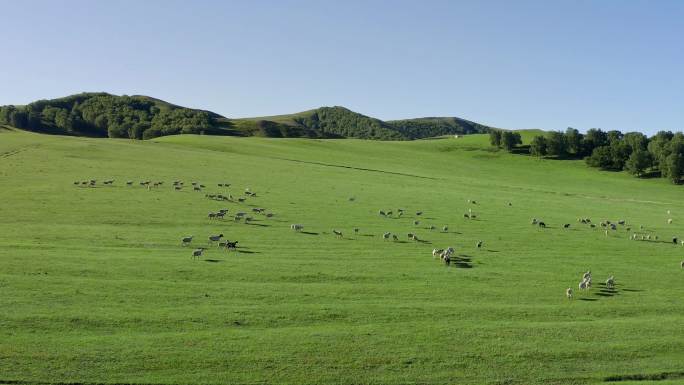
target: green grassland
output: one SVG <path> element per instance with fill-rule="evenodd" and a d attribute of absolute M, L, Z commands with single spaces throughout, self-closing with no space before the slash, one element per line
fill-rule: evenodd
<path fill-rule="evenodd" d="M 38 383 L 277 384 L 583 384 L 625 379 L 619 384 L 684 383 L 684 270 L 680 268 L 684 248 L 667 242 L 674 236 L 684 237 L 684 190 L 663 180 L 639 180 L 622 173 L 599 172 L 578 161 L 543 160 L 491 150 L 484 135 L 400 142 L 219 137 L 184 135 L 141 141 L 50 136 L 11 130 L 0 133 L 0 382 Z M 661 236 L 659 241 L 630 241 L 624 227 L 608 234 L 575 222 L 578 217 L 628 221 L 634 230 Z M 239 242 L 239 251 L 225 252 L 211 246 L 200 260 L 190 259 L 192 247 L 180 247 L 180 237 L 195 234 L 194 246 L 206 246 L 206 236 L 218 233 Z M 261 206 L 276 214 L 272 219 L 257 215 L 253 224 L 207 219 L 207 213 L 226 207 L 233 213 Z M 258 195 L 239 204 L 205 199 L 204 193 L 241 194 L 247 186 Z M 576 288 L 583 272 L 589 269 L 594 273 L 594 288 L 568 301 L 565 288 Z M 460 263 L 447 267 L 431 256 L 432 249 L 454 246 Z M 171 180 L 206 183 L 205 192 L 173 191 Z M 73 181 L 115 178 L 114 186 L 76 187 Z M 612 294 L 602 291 L 599 282 L 614 274 L 618 289 Z M 406 208 L 404 218 L 382 218 L 377 210 Z M 147 179 L 166 183 L 150 191 L 136 183 Z M 382 241 L 384 231 L 399 234 L 400 242 Z M 529 225 L 534 216 L 549 224 L 545 230 Z M 290 231 L 291 223 L 304 224 L 304 233 Z M 424 242 L 407 241 L 408 232 L 416 233 Z M 462 218 L 469 208 L 478 216 L 473 221 Z M 423 210 L 420 226 L 413 226 L 417 210 Z M 332 235 L 332 228 L 343 231 L 343 240 Z M 449 226 L 448 233 L 426 228 Z M 216 185 L 231 182 L 227 190 Z"/>

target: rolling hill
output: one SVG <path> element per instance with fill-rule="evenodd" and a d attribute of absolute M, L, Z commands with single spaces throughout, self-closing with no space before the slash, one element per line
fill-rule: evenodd
<path fill-rule="evenodd" d="M 410 140 L 450 134 L 469 134 L 486 132 L 489 127 L 463 119 L 452 117 L 442 117 L 384 121 L 355 112 L 341 106 L 325 107 L 288 115 L 233 119 L 205 110 L 191 109 L 146 96 L 118 96 L 105 93 L 84 93 L 51 100 L 40 100 L 24 106 L 0 106 L 0 123 L 35 132 L 79 136 L 144 139 L 180 134 L 197 134 L 243 136 L 376 139 L 381 140 Z"/>
<path fill-rule="evenodd" d="M 671 236 L 684 236 L 684 205 L 679 188 L 661 180 L 638 181 L 625 173 L 596 171 L 580 161 L 554 161 L 493 150 L 486 135 L 415 141 L 321 140 L 175 135 L 143 141 L 54 136 L 9 129 L 0 133 L 0 289 L 0 378 L 2 384 L 407 384 L 522 385 L 640 383 L 682 384 L 684 355 L 683 246 L 671 244 Z M 625 219 L 628 224 L 609 231 L 577 222 L 578 217 L 599 221 Z M 226 251 L 206 241 L 212 233 L 240 243 L 236 251 Z M 451 266 L 431 257 L 433 248 L 456 248 Z M 578 281 L 588 269 L 595 275 L 593 289 L 578 291 Z M 226 219 L 208 219 L 207 212 L 228 209 Z M 610 274 L 616 276 L 615 290 L 601 285 Z M 546 229 L 529 224 L 532 217 L 545 220 Z M 197 247 L 207 248 L 199 260 L 190 257 Z M 398 241 L 383 241 L 385 231 L 398 235 Z M 191 181 L 206 185 L 202 192 L 192 191 Z M 180 238 L 193 235 L 192 245 L 183 247 Z M 235 198 L 219 201 L 205 196 L 218 194 Z M 569 286 L 577 292 L 571 301 L 564 294 Z M 175 191 L 173 180 L 185 181 L 186 186 Z M 304 225 L 302 233 L 290 230 L 292 223 Z M 254 220 L 233 220 L 240 211 Z M 165 182 L 149 189 L 141 181 Z M 392 216 L 378 216 L 378 210 L 394 210 Z M 252 211 L 264 207 L 272 217 Z M 420 241 L 408 240 L 407 233 L 415 233 Z M 95 178 L 93 188 L 80 183 Z M 243 194 L 248 187 L 256 196 Z"/>

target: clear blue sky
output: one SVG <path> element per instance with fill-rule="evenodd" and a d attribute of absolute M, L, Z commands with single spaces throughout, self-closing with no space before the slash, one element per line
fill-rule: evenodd
<path fill-rule="evenodd" d="M 119 94 L 147 94 L 181 105 L 208 109 L 232 117 L 289 113 L 327 105 L 342 105 L 362 113 L 384 119 L 430 116 L 458 116 L 503 128 L 586 129 L 591 127 L 652 132 L 662 129 L 684 129 L 684 1 L 636 1 L 616 0 L 572 1 L 182 1 L 18 1 L 1 1 L 0 104 L 23 104 L 37 99 L 58 97 L 83 91 L 103 91 Z"/>

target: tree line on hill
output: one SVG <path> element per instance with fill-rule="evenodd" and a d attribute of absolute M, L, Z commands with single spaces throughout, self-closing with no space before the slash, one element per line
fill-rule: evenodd
<path fill-rule="evenodd" d="M 589 129 L 585 135 L 573 128 L 568 128 L 565 132 L 555 131 L 533 137 L 528 149 L 530 155 L 541 157 L 549 156 L 564 159 L 579 159 L 583 158 L 588 166 L 613 171 L 625 171 L 637 177 L 660 176 L 668 179 L 677 184 L 681 182 L 684 172 L 684 134 L 680 132 L 661 131 L 650 138 L 639 132 L 631 132 L 625 133 L 615 130 L 605 132 L 599 129 Z M 494 130 L 490 132 L 490 144 L 511 151 L 521 144 L 520 134 L 513 132 Z"/>
<path fill-rule="evenodd" d="M 160 136 L 184 133 L 199 134 L 204 133 L 219 134 L 223 133 L 216 124 L 216 115 L 208 112 L 175 106 L 145 96 L 116 96 L 104 93 L 85 93 L 58 99 L 37 101 L 24 106 L 0 106 L 0 123 L 36 132 L 118 138 L 147 139 Z"/>
<path fill-rule="evenodd" d="M 83 93 L 62 98 L 37 101 L 24 106 L 0 106 L 0 123 L 18 128 L 42 133 L 85 136 L 139 139 L 148 139 L 166 135 L 187 134 L 239 135 L 244 136 L 331 138 L 354 138 L 384 140 L 411 140 L 441 135 L 479 133 L 487 132 L 489 127 L 454 117 L 442 117 L 384 121 L 357 113 L 342 107 L 323 107 L 310 111 L 291 115 L 288 119 L 271 120 L 267 118 L 241 119 L 230 119 L 208 111 L 186 108 L 145 96 L 120 96 L 103 93 Z"/>

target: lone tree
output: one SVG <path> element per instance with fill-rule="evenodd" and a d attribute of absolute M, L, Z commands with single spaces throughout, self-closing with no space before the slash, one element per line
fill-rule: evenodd
<path fill-rule="evenodd" d="M 497 147 L 501 147 L 502 133 L 500 130 L 492 130 L 489 132 L 490 144 L 493 146 Z"/>
<path fill-rule="evenodd" d="M 547 155 L 547 142 L 545 136 L 539 135 L 534 137 L 530 145 L 530 154 L 534 156 L 541 157 Z"/>
<path fill-rule="evenodd" d="M 509 152 L 518 145 L 522 143 L 521 137 L 519 133 L 515 132 L 508 131 L 504 131 L 501 135 L 501 146 Z"/>

